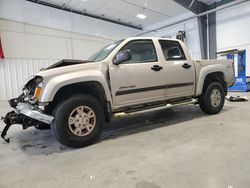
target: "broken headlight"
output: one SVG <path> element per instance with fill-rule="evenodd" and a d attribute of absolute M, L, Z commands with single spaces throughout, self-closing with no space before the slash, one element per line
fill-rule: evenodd
<path fill-rule="evenodd" d="M 23 91 L 23 93 L 26 98 L 30 103 L 34 104 L 39 101 L 38 100 L 40 96 L 43 84 L 43 78 L 39 76 L 36 76 L 36 77 L 27 82 L 27 83 L 24 88 Z"/>
<path fill-rule="evenodd" d="M 37 76 L 34 78 L 36 83 L 39 84 L 43 82 L 43 77 L 39 76 Z"/>
<path fill-rule="evenodd" d="M 32 102 L 31 100 L 32 103 L 36 103 L 38 100 L 40 96 L 42 90 L 43 82 L 43 78 L 41 77 L 35 77 L 36 86 L 35 89 L 34 94 L 32 98 Z"/>

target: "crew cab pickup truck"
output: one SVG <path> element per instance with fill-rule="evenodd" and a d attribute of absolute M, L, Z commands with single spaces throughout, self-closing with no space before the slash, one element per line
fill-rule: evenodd
<path fill-rule="evenodd" d="M 25 84 L 21 95 L 14 99 L 9 100 L 10 106 L 15 109 L 10 112 L 3 118 L 6 125 L 2 133 L 2 137 L 8 142 L 9 140 L 5 138 L 8 128 L 13 124 L 22 124 L 24 129 L 33 126 L 39 129 L 51 128 L 58 141 L 65 145 L 73 147 L 82 147 L 93 143 L 99 138 L 104 124 L 109 121 L 118 113 L 135 113 L 178 105 L 187 104 L 199 104 L 201 110 L 208 114 L 217 114 L 222 110 L 228 87 L 234 84 L 234 77 L 233 62 L 229 60 L 204 60 L 196 61 L 192 60 L 184 43 L 178 40 L 162 38 L 142 37 L 136 37 L 118 41 L 103 48 L 86 61 L 78 60 L 63 60 L 41 71 L 35 75 Z"/>

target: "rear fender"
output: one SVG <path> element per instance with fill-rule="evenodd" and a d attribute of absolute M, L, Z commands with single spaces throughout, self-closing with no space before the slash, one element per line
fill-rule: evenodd
<path fill-rule="evenodd" d="M 223 65 L 219 64 L 213 64 L 215 65 L 211 65 L 204 67 L 201 69 L 197 79 L 197 84 L 195 94 L 195 96 L 200 96 L 202 93 L 204 84 L 207 76 L 212 73 L 222 73 L 224 78 L 223 78 L 225 82 L 225 77 L 226 73 L 225 68 Z"/>

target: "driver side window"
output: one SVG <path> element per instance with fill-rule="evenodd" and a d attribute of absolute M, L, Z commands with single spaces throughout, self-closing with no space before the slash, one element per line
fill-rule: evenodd
<path fill-rule="evenodd" d="M 127 63 L 139 63 L 154 62 L 158 61 L 157 58 L 156 51 L 152 40 L 136 40 L 134 41 L 128 42 L 121 50 L 121 51 L 128 50 L 131 54 L 132 59 L 126 62 Z"/>

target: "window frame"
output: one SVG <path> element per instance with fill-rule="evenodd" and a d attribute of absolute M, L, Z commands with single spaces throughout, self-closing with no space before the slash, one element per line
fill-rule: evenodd
<path fill-rule="evenodd" d="M 152 42 L 154 51 L 155 51 L 156 57 L 155 61 L 148 61 L 136 62 L 132 63 L 126 62 L 120 63 L 123 64 L 138 64 L 149 63 L 158 62 L 158 56 L 155 44 L 153 40 L 151 39 L 138 39 L 134 40 L 131 40 L 127 42 L 127 43 L 122 46 L 116 54 L 115 56 L 121 51 L 122 51 L 125 46 L 133 42 L 138 42 L 143 41 L 141 42 L 145 41 L 148 42 Z"/>
<path fill-rule="evenodd" d="M 163 55 L 165 60 L 168 61 L 180 61 L 187 60 L 186 56 L 183 49 L 181 45 L 178 41 L 170 40 L 165 40 L 161 39 L 157 41 L 159 42 Z M 164 51 L 162 47 L 161 42 L 169 42 L 175 43 L 177 44 L 177 48 L 178 46 L 180 51 L 183 55 L 183 56 L 179 58 L 171 58 L 167 59 L 164 53 Z"/>

